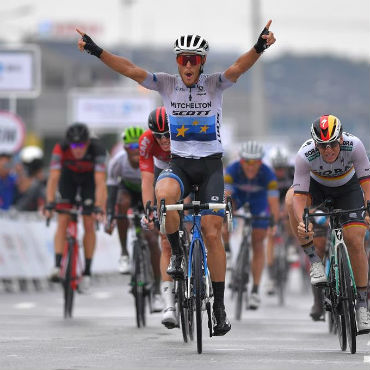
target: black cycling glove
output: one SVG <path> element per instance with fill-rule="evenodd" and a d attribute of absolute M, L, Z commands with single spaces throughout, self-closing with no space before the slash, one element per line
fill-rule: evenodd
<path fill-rule="evenodd" d="M 84 47 L 84 48 L 88 53 L 97 57 L 100 58 L 101 55 L 103 51 L 104 50 L 94 43 L 94 41 L 86 34 L 85 34 L 82 36 L 82 40 L 86 43 Z"/>
<path fill-rule="evenodd" d="M 264 28 L 259 37 L 256 44 L 254 46 L 255 49 L 258 54 L 259 54 L 266 50 L 270 45 L 267 45 L 267 40 L 263 38 L 262 39 L 262 35 L 268 35 L 269 31 L 267 28 Z"/>

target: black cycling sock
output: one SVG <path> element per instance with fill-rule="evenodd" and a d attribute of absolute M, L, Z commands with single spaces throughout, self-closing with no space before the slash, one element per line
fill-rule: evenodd
<path fill-rule="evenodd" d="M 224 307 L 224 296 L 225 286 L 225 282 L 216 282 L 212 281 L 212 285 L 214 297 L 214 302 L 213 306 L 216 307 Z"/>
<path fill-rule="evenodd" d="M 361 307 L 365 307 L 367 310 L 367 287 L 357 287 L 357 292 L 356 309 L 357 309 Z"/>
<path fill-rule="evenodd" d="M 156 277 L 154 280 L 153 290 L 153 294 L 161 294 L 161 277 Z"/>
<path fill-rule="evenodd" d="M 167 234 L 167 237 L 170 243 L 172 252 L 172 255 L 182 255 L 182 251 L 180 246 L 179 231 L 175 231 L 177 232 L 171 234 Z"/>
<path fill-rule="evenodd" d="M 57 253 L 56 255 L 55 253 L 55 266 L 57 267 L 61 267 L 62 254 Z"/>
<path fill-rule="evenodd" d="M 224 246 L 226 252 L 230 252 L 230 245 L 227 241 L 226 243 L 225 241 Z"/>
<path fill-rule="evenodd" d="M 316 253 L 315 248 L 312 242 L 302 246 L 304 253 L 308 256 L 311 263 L 311 264 L 317 262 L 322 262 L 320 258 Z"/>
<path fill-rule="evenodd" d="M 251 293 L 255 293 L 258 294 L 259 286 L 260 285 L 255 285 L 254 283 L 252 289 Z"/>
<path fill-rule="evenodd" d="M 85 261 L 85 269 L 83 273 L 83 275 L 91 275 L 91 265 L 92 259 L 90 258 L 86 258 Z"/>

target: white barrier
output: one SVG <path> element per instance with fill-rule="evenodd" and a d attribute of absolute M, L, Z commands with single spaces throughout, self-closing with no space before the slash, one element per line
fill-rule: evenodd
<path fill-rule="evenodd" d="M 0 278 L 45 278 L 49 275 L 54 262 L 54 252 L 53 241 L 56 225 L 56 221 L 52 220 L 49 227 L 46 228 L 45 219 L 34 213 L 22 213 L 4 212 L 0 214 Z M 120 247 L 117 230 L 111 236 L 103 232 L 103 226 L 97 232 L 97 242 L 92 267 L 92 273 L 105 273 L 116 272 L 118 267 L 118 260 L 120 253 Z M 83 229 L 79 222 L 79 229 L 78 234 L 81 241 L 83 233 Z M 81 248 L 81 255 L 83 259 L 83 248 Z"/>

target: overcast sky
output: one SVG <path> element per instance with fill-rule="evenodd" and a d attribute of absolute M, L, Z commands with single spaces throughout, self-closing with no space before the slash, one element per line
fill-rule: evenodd
<path fill-rule="evenodd" d="M 98 26 L 100 30 L 93 38 L 106 47 L 125 41 L 129 41 L 135 44 L 151 44 L 157 46 L 171 47 L 177 36 L 183 33 L 199 33 L 209 40 L 211 49 L 242 51 L 251 47 L 256 39 L 252 32 L 258 32 L 252 21 L 252 0 L 188 0 L 184 1 L 172 0 L 63 0 L 59 1 L 47 0 L 14 0 L 0 3 L 0 37 L 8 41 L 17 41 L 23 34 L 36 33 L 46 24 L 67 23 L 83 26 Z M 269 18 L 273 20 L 271 29 L 276 35 L 277 43 L 267 54 L 270 59 L 285 52 L 302 53 L 323 53 L 370 61 L 370 0 L 259 0 L 261 14 L 258 31 L 260 31 Z"/>

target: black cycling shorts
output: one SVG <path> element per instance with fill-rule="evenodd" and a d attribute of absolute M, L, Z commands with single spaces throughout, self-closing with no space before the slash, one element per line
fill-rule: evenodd
<path fill-rule="evenodd" d="M 79 192 L 81 199 L 84 214 L 90 214 L 94 211 L 95 197 L 95 183 L 94 172 L 77 173 L 66 168 L 62 168 L 61 172 L 61 176 L 59 182 L 59 192 L 63 202 L 67 202 L 72 205 L 76 205 L 76 200 L 77 190 L 80 189 Z"/>
<path fill-rule="evenodd" d="M 222 203 L 224 200 L 224 186 L 223 167 L 221 155 L 215 155 L 198 159 L 178 157 L 174 155 L 169 164 L 169 168 L 163 170 L 158 178 L 158 181 L 164 178 L 169 177 L 173 178 L 178 181 L 181 189 L 181 198 L 183 199 L 193 191 L 193 185 L 199 185 L 198 200 L 202 203 Z M 224 216 L 224 210 L 220 210 L 216 212 L 212 210 L 204 210 L 201 215 L 206 214 Z"/>
<path fill-rule="evenodd" d="M 309 192 L 311 196 L 313 206 L 319 206 L 328 198 L 332 198 L 334 201 L 334 207 L 338 209 L 348 210 L 349 209 L 364 207 L 364 199 L 362 190 L 356 175 L 354 175 L 351 180 L 342 186 L 334 187 L 328 187 L 318 183 L 318 182 L 311 178 Z M 346 215 L 342 215 L 340 221 L 342 226 L 345 225 L 360 223 L 365 225 L 364 218 L 364 212 L 357 212 Z"/>
<path fill-rule="evenodd" d="M 133 191 L 135 190 L 129 188 L 122 183 L 119 186 L 119 192 L 122 192 L 127 194 L 130 198 L 130 207 L 133 208 L 137 208 L 141 210 L 143 208 L 142 203 L 142 195 L 141 191 Z M 119 195 L 118 193 L 117 200 L 119 199 Z"/>

